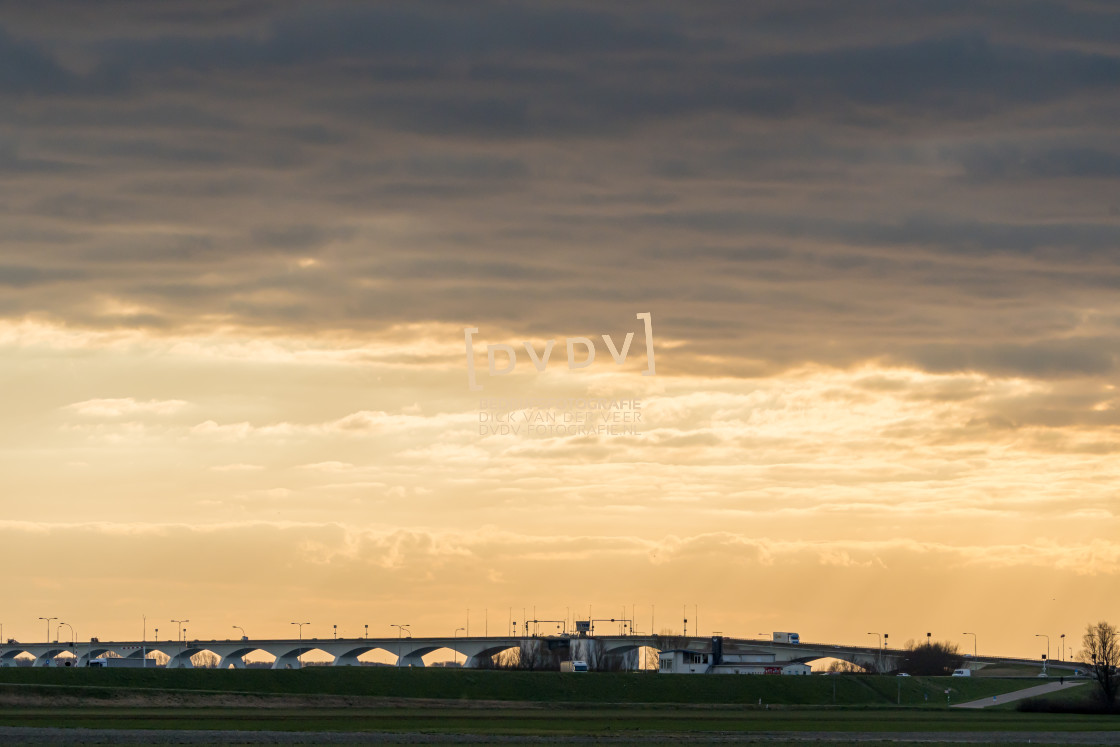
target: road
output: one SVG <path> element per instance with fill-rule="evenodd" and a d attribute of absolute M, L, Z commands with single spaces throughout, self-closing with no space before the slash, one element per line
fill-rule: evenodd
<path fill-rule="evenodd" d="M 1052 682 L 1007 693 L 987 699 L 982 699 L 954 705 L 953 708 L 966 708 L 977 709 L 1012 702 L 1069 688 L 1084 685 L 1086 681 L 1072 681 L 1064 683 Z"/>

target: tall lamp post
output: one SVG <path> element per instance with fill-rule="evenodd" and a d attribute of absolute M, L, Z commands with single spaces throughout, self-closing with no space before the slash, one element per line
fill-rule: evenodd
<path fill-rule="evenodd" d="M 233 625 L 231 626 L 233 629 L 237 629 L 241 631 L 243 640 L 244 639 L 248 637 L 243 627 L 238 625 Z"/>
<path fill-rule="evenodd" d="M 872 633 L 870 632 L 866 635 L 874 635 L 878 636 L 879 645 L 878 668 L 881 672 L 882 666 L 882 635 L 878 633 Z"/>
<path fill-rule="evenodd" d="M 467 630 L 463 627 L 459 627 L 454 631 L 453 637 L 458 637 L 458 632 Z M 454 661 L 457 665 L 457 658 L 458 652 L 454 650 Z"/>
<path fill-rule="evenodd" d="M 298 626 L 298 639 L 301 644 L 302 641 L 302 627 L 311 624 L 308 622 L 291 622 L 290 624 Z M 302 645 L 300 651 L 297 655 L 297 661 L 302 669 Z"/>
<path fill-rule="evenodd" d="M 46 642 L 50 644 L 50 625 L 51 621 L 57 620 L 57 617 L 39 617 L 38 619 L 46 622 Z"/>
<path fill-rule="evenodd" d="M 1048 662 L 1050 655 L 1050 649 L 1049 638 L 1047 634 L 1035 634 L 1035 637 L 1042 637 L 1046 638 L 1047 646 L 1047 651 L 1046 656 L 1043 662 L 1043 673 L 1045 674 L 1047 671 Z"/>
<path fill-rule="evenodd" d="M 189 622 L 189 620 L 169 620 L 177 625 L 177 638 L 180 645 L 179 666 L 182 667 L 183 639 L 182 631 L 183 632 L 182 625 Z"/>
<path fill-rule="evenodd" d="M 1060 656 L 1060 661 L 1064 662 L 1064 640 L 1067 635 L 1063 633 L 1060 636 L 1061 651 Z"/>
<path fill-rule="evenodd" d="M 961 635 L 969 635 L 973 636 L 974 640 L 974 659 L 977 654 L 977 637 L 976 633 L 972 632 L 973 633 L 966 632 Z"/>
<path fill-rule="evenodd" d="M 409 626 L 408 624 L 390 624 L 391 627 L 398 627 L 398 641 L 399 641 Z M 398 657 L 397 666 L 400 667 L 402 658 L 401 655 L 401 644 L 398 642 Z M 408 637 L 411 637 L 410 632 Z"/>

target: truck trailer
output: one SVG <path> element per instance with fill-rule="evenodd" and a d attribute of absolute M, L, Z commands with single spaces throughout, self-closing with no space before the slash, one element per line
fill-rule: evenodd
<path fill-rule="evenodd" d="M 589 672 L 589 667 L 587 661 L 578 660 L 560 661 L 560 672 Z"/>

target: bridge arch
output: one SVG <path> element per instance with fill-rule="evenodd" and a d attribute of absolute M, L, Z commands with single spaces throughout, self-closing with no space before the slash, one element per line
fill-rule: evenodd
<path fill-rule="evenodd" d="M 469 668 L 478 668 L 482 661 L 489 660 L 505 651 L 516 650 L 520 652 L 521 648 L 520 641 L 511 642 L 507 641 L 497 645 L 469 647 L 465 646 L 455 648 L 458 652 L 463 654 L 467 658 L 464 667 Z"/>
<path fill-rule="evenodd" d="M 382 644 L 361 644 L 342 649 L 341 652 L 335 654 L 333 666 L 359 666 L 363 664 L 358 657 L 376 651 L 381 651 L 391 657 L 397 657 L 396 652 L 392 651 L 389 646 Z"/>
<path fill-rule="evenodd" d="M 790 657 L 790 662 L 795 663 L 809 664 L 826 659 L 834 659 L 844 661 L 859 667 L 869 672 L 892 671 L 898 667 L 897 658 L 892 656 L 881 656 L 871 653 L 844 651 L 834 651 L 832 652 L 815 652 L 811 655 Z"/>
<path fill-rule="evenodd" d="M 13 647 L 5 646 L 2 652 L 0 652 L 0 666 L 14 666 L 16 659 L 23 655 L 29 656 L 33 659 L 37 658 L 34 653 L 28 650 L 21 648 L 18 645 Z"/>
<path fill-rule="evenodd" d="M 310 643 L 306 643 L 293 646 L 260 648 L 276 657 L 271 669 L 298 669 L 304 667 L 300 657 L 312 652 L 318 652 L 327 657 L 332 657 L 331 652 L 318 644 Z"/>

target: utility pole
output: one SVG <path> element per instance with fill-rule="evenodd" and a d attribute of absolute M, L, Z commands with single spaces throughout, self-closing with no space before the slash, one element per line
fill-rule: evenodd
<path fill-rule="evenodd" d="M 59 619 L 56 617 L 39 617 L 38 619 L 46 622 L 46 642 L 50 644 L 50 623 L 53 621 Z"/>

